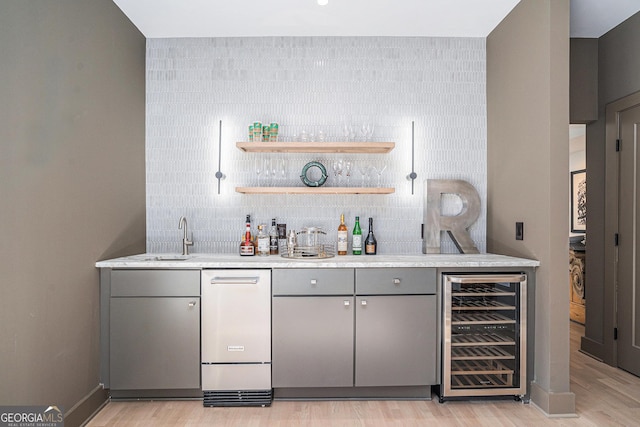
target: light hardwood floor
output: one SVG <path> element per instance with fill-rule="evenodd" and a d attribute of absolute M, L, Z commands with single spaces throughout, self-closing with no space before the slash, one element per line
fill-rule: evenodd
<path fill-rule="evenodd" d="M 201 401 L 156 401 L 110 402 L 86 425 L 91 427 L 110 426 L 270 426 L 373 426 L 396 426 L 400 427 L 433 425 L 442 426 L 589 426 L 640 426 L 640 378 L 601 363 L 579 352 L 580 337 L 583 333 L 583 327 L 571 322 L 571 391 L 575 393 L 577 418 L 547 418 L 535 405 L 506 400 L 438 403 L 437 397 L 430 401 L 274 401 L 270 408 L 204 408 Z"/>

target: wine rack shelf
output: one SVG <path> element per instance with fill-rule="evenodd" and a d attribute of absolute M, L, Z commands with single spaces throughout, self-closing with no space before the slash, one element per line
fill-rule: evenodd
<path fill-rule="evenodd" d="M 265 152 L 288 153 L 352 153 L 375 154 L 382 154 L 390 152 L 395 146 L 395 142 L 236 142 L 237 149 L 247 152 Z"/>
<path fill-rule="evenodd" d="M 236 192 L 244 194 L 390 194 L 395 192 L 395 188 L 363 187 L 236 187 Z"/>

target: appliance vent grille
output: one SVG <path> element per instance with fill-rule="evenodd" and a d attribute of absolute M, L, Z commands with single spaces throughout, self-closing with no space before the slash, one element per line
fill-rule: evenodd
<path fill-rule="evenodd" d="M 253 390 L 203 391 L 203 406 L 207 407 L 228 406 L 270 406 L 272 399 L 272 389 L 267 390 Z"/>

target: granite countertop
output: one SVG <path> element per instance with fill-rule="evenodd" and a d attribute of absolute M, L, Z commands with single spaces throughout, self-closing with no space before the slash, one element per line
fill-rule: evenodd
<path fill-rule="evenodd" d="M 277 255 L 244 257 L 233 254 L 200 254 L 196 253 L 188 256 L 183 259 L 174 259 L 184 257 L 174 254 L 142 254 L 96 262 L 96 268 L 158 268 L 177 269 L 236 268 L 371 268 L 394 267 L 538 267 L 540 262 L 535 260 L 492 254 L 445 254 L 413 255 L 380 255 L 370 256 L 364 255 L 356 256 L 352 255 L 340 256 L 324 259 L 288 259 Z"/>

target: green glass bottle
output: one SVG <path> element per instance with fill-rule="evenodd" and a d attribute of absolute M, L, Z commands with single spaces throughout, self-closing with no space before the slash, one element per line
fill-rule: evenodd
<path fill-rule="evenodd" d="M 362 255 L 362 233 L 359 222 L 359 218 L 357 215 L 355 218 L 355 223 L 352 235 L 352 255 Z"/>

